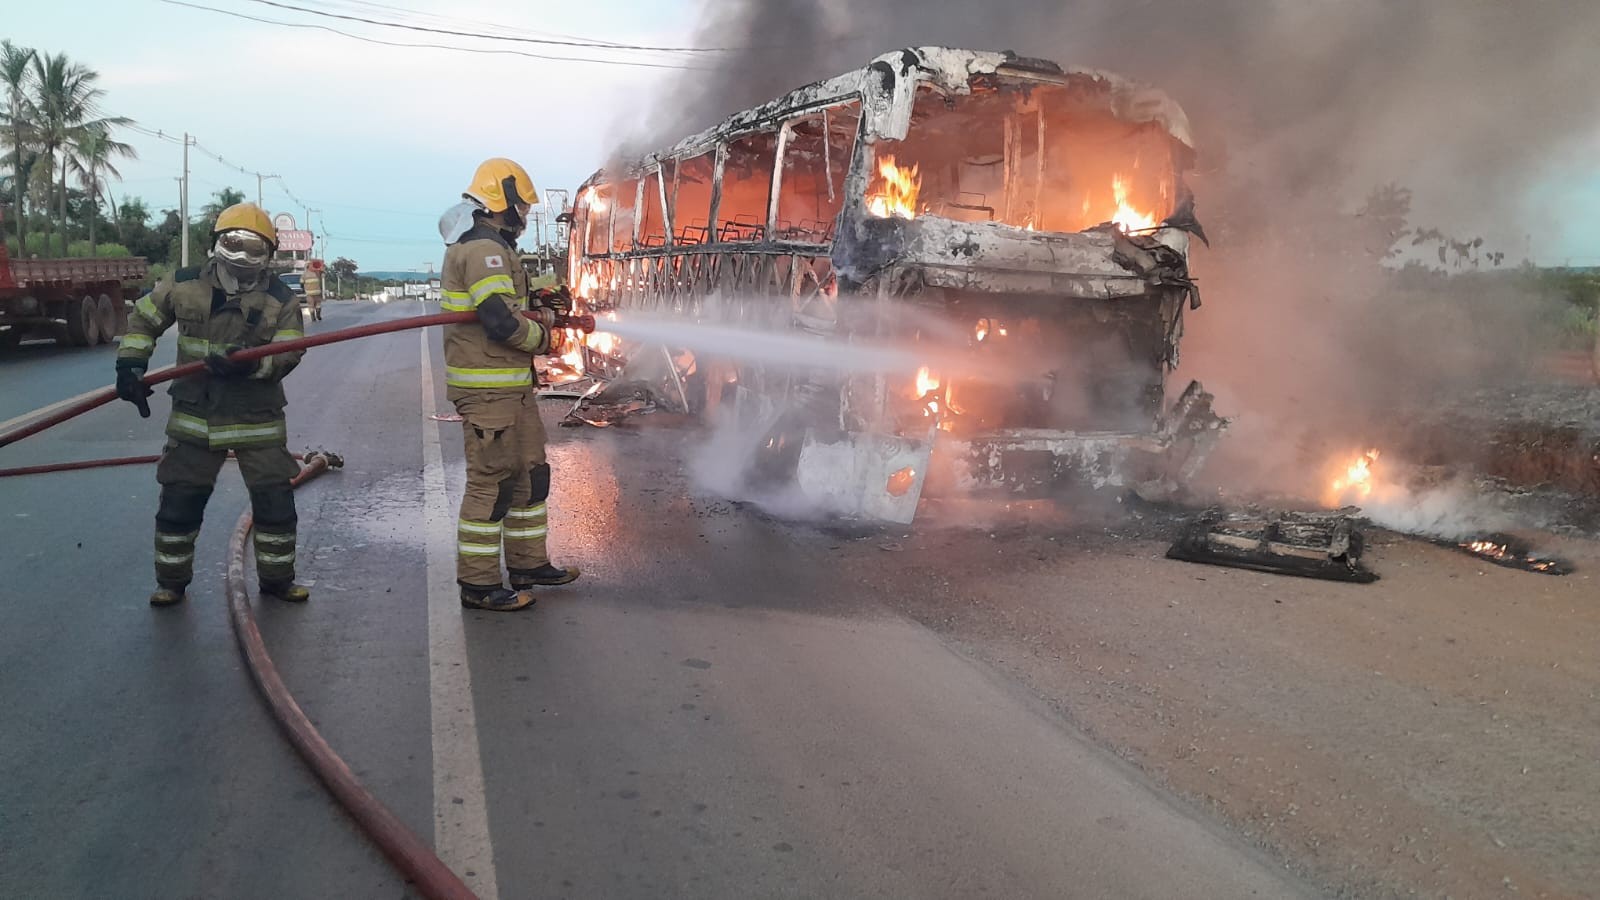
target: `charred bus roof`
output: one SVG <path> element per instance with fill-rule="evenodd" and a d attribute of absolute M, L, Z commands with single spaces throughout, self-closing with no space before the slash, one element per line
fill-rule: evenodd
<path fill-rule="evenodd" d="M 1103 112 L 1117 120 L 1134 124 L 1155 123 L 1180 145 L 1192 152 L 1194 145 L 1187 116 L 1177 103 L 1160 90 L 1106 71 L 1021 57 L 1011 52 L 976 51 L 941 47 L 917 47 L 885 53 L 861 68 L 799 88 L 766 103 L 734 114 L 721 123 L 677 142 L 670 148 L 630 161 L 623 176 L 634 175 L 659 161 L 693 157 L 714 150 L 718 144 L 748 132 L 764 129 L 800 114 L 856 99 L 861 102 L 867 139 L 904 140 L 910 127 L 917 85 L 928 84 L 949 95 L 971 95 L 974 85 L 986 79 L 1090 88 L 1086 95 L 1103 105 Z M 583 187 L 611 180 L 603 168 L 584 182 Z"/>

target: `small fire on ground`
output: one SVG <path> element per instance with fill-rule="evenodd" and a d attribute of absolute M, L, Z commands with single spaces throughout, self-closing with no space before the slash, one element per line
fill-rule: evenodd
<path fill-rule="evenodd" d="M 1416 499 L 1407 488 L 1393 480 L 1377 465 L 1382 456 L 1377 448 L 1335 462 L 1322 499 L 1325 506 L 1335 508 L 1381 504 L 1393 506 L 1400 502 L 1413 503 Z M 1537 573 L 1564 575 L 1572 571 L 1571 565 L 1563 560 L 1535 555 L 1526 542 L 1509 535 L 1493 534 L 1469 539 L 1435 540 L 1440 545 L 1461 551 L 1496 565 Z M 1383 524 L 1382 517 L 1375 517 Z"/>
<path fill-rule="evenodd" d="M 1534 555 L 1526 545 L 1514 538 L 1506 535 L 1492 535 L 1487 537 L 1459 542 L 1456 546 L 1469 554 L 1497 565 L 1533 572 L 1556 575 L 1565 575 L 1571 571 L 1571 566 L 1562 560 Z"/>
<path fill-rule="evenodd" d="M 1374 478 L 1373 467 L 1382 454 L 1374 447 L 1344 463 L 1339 464 L 1338 474 L 1331 479 L 1324 493 L 1323 500 L 1325 507 L 1336 508 L 1352 505 L 1359 505 L 1370 498 L 1374 489 Z"/>

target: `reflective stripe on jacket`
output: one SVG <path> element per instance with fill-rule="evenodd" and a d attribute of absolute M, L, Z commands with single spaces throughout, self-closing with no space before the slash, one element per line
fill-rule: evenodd
<path fill-rule="evenodd" d="M 472 394 L 488 400 L 501 395 L 521 397 L 533 386 L 532 357 L 548 348 L 548 339 L 540 325 L 521 317 L 520 313 L 528 308 L 528 278 L 514 247 L 495 229 L 480 223 L 447 248 L 441 273 L 441 307 L 445 312 L 482 311 L 483 304 L 494 298 L 516 317 L 516 332 L 503 340 L 494 340 L 481 321 L 445 326 L 443 338 L 448 398 L 454 402 Z"/>
<path fill-rule="evenodd" d="M 305 334 L 299 299 L 274 275 L 262 290 L 248 290 L 230 296 L 215 277 L 214 260 L 203 266 L 179 270 L 136 303 L 117 355 L 119 360 L 136 360 L 147 363 L 162 332 L 177 324 L 177 364 L 201 361 L 209 354 L 301 338 Z M 265 357 L 249 378 L 219 379 L 202 374 L 174 381 L 169 390 L 174 407 L 166 432 L 173 438 L 218 449 L 286 442 L 283 412 L 287 401 L 280 381 L 302 360 L 303 350 Z"/>

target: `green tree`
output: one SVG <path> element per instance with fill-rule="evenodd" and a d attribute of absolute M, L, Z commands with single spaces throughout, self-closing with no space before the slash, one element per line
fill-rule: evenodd
<path fill-rule="evenodd" d="M 67 229 L 67 177 L 71 155 L 92 135 L 107 135 L 113 128 L 129 124 L 131 120 L 124 117 L 102 117 L 99 113 L 99 104 L 104 95 L 103 89 L 97 87 L 98 73 L 59 54 L 35 54 L 32 61 L 34 98 L 31 103 L 37 143 L 43 155 L 47 173 L 59 188 L 59 227 L 64 235 Z"/>
<path fill-rule="evenodd" d="M 25 203 L 28 178 L 33 162 L 24 163 L 24 155 L 28 148 L 27 136 L 31 66 L 36 53 L 31 49 L 17 46 L 8 39 L 0 42 L 0 83 L 6 90 L 6 108 L 5 112 L 6 140 L 12 151 L 12 191 L 14 196 L 19 255 L 26 256 L 27 219 Z"/>
<path fill-rule="evenodd" d="M 141 197 L 126 197 L 120 208 L 114 208 L 113 218 L 120 242 L 128 243 L 129 232 L 139 229 L 147 229 L 150 212 L 147 204 Z"/>
<path fill-rule="evenodd" d="M 72 169 L 79 175 L 80 183 L 87 193 L 89 229 L 88 239 L 91 247 L 95 247 L 101 185 L 100 176 L 104 174 L 120 179 L 120 173 L 114 165 L 114 159 L 137 159 L 137 153 L 131 145 L 114 139 L 106 131 L 90 130 L 80 136 L 69 149 L 68 161 Z"/>
<path fill-rule="evenodd" d="M 343 296 L 346 291 L 355 292 L 359 286 L 358 264 L 353 260 L 340 256 L 327 265 L 328 273 L 324 280 L 325 286 L 330 279 L 339 296 Z"/>
<path fill-rule="evenodd" d="M 202 212 L 205 219 L 208 235 L 210 226 L 225 209 L 245 201 L 245 195 L 242 191 L 229 187 L 224 187 L 213 194 L 211 200 L 203 207 Z"/>

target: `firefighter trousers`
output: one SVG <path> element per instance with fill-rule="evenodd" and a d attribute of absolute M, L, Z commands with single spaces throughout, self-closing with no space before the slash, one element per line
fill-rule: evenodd
<path fill-rule="evenodd" d="M 206 506 L 229 450 L 169 438 L 157 467 L 157 480 L 162 486 L 156 520 L 155 549 L 156 579 L 160 586 L 182 592 L 192 580 L 195 548 Z M 290 480 L 298 473 L 298 465 L 283 444 L 233 448 L 244 481 L 250 493 L 255 528 L 254 545 L 259 579 L 262 584 L 279 585 L 294 581 L 297 517 Z"/>
<path fill-rule="evenodd" d="M 506 566 L 513 573 L 535 570 L 549 562 L 545 547 L 548 529 L 547 501 L 550 487 L 550 469 L 545 456 L 546 433 L 538 412 L 536 395 L 530 392 L 523 395 L 462 399 L 456 406 L 463 418 L 466 481 L 458 522 L 458 583 L 480 589 L 502 586 L 501 559 L 503 546 Z"/>

